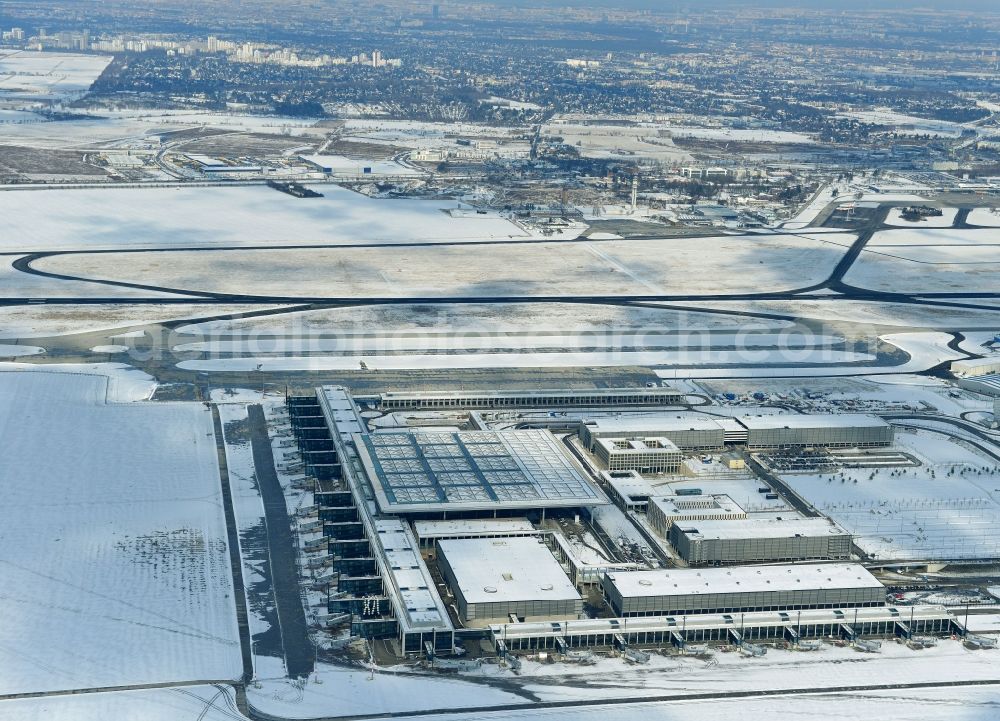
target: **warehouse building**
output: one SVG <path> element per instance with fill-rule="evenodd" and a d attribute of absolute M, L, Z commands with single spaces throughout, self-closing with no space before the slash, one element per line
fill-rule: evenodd
<path fill-rule="evenodd" d="M 443 540 L 438 542 L 438 562 L 443 578 L 454 596 L 460 619 L 468 625 L 481 625 L 491 620 L 515 618 L 520 620 L 553 618 L 574 619 L 582 615 L 582 599 L 576 588 L 549 550 L 539 538 L 512 537 L 501 539 L 477 539 Z"/>
<path fill-rule="evenodd" d="M 387 410 L 458 408 L 474 409 L 627 406 L 650 406 L 679 405 L 685 402 L 685 396 L 677 390 L 669 387 L 639 388 L 570 389 L 490 391 L 384 392 L 373 399 L 381 408 Z"/>
<path fill-rule="evenodd" d="M 677 569 L 607 573 L 601 583 L 607 603 L 617 616 L 671 616 L 697 614 L 859 608 L 885 606 L 886 588 L 860 564 L 838 563 L 744 567 L 725 569 Z"/>
<path fill-rule="evenodd" d="M 747 429 L 746 447 L 751 450 L 787 447 L 814 446 L 827 447 L 882 447 L 891 445 L 894 437 L 893 426 L 877 416 L 866 414 L 818 414 L 814 415 L 767 415 L 738 417 L 737 421 Z"/>
<path fill-rule="evenodd" d="M 646 438 L 598 438 L 595 443 L 595 454 L 604 467 L 611 471 L 635 470 L 645 473 L 677 473 L 683 460 L 681 450 L 669 439 L 662 437 L 648 437 Z"/>
<path fill-rule="evenodd" d="M 690 565 L 845 559 L 850 557 L 852 542 L 850 535 L 825 518 L 707 520 L 672 525 L 669 530 L 668 539 L 681 557 Z"/>
<path fill-rule="evenodd" d="M 694 523 L 713 520 L 741 520 L 747 518 L 747 512 L 725 494 L 699 496 L 652 496 L 647 507 L 647 518 L 655 530 L 664 538 L 668 538 L 671 527 L 678 523 Z"/>

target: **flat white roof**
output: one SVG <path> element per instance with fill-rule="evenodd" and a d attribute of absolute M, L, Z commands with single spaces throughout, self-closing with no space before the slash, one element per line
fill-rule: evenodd
<path fill-rule="evenodd" d="M 413 399 L 418 400 L 439 398 L 444 399 L 534 397 L 599 397 L 629 395 L 668 396 L 680 393 L 675 388 L 664 386 L 651 387 L 622 388 L 546 389 L 488 390 L 433 391 L 399 392 L 394 391 L 381 393 L 379 397 L 383 400 Z"/>
<path fill-rule="evenodd" d="M 621 496 L 632 497 L 638 496 L 647 497 L 656 492 L 652 485 L 635 470 L 628 471 L 602 471 L 601 475 Z"/>
<path fill-rule="evenodd" d="M 655 504 L 667 518 L 682 516 L 713 515 L 720 512 L 739 513 L 744 513 L 744 509 L 726 494 L 713 494 L 711 495 L 681 496 L 655 496 L 650 498 L 650 503 Z"/>
<path fill-rule="evenodd" d="M 625 439 L 615 438 L 602 438 L 597 440 L 598 444 L 603 446 L 612 452 L 617 453 L 673 452 L 678 454 L 681 450 L 672 441 L 665 437 L 651 437 L 647 436 L 640 438 L 629 438 Z M 626 448 L 618 447 L 619 443 L 628 444 Z"/>
<path fill-rule="evenodd" d="M 440 553 L 447 561 L 454 574 L 462 594 L 468 603 L 508 602 L 536 600 L 580 600 L 580 595 L 550 551 L 539 539 L 528 537 L 514 537 L 499 539 L 475 539 L 443 540 L 438 543 Z"/>
<path fill-rule="evenodd" d="M 735 419 L 749 430 L 780 429 L 788 428 L 797 429 L 828 428 L 873 427 L 883 428 L 889 426 L 887 422 L 877 416 L 869 414 L 785 414 L 779 415 L 740 416 Z"/>
<path fill-rule="evenodd" d="M 655 616 L 645 617 L 590 619 L 559 623 L 529 621 L 524 623 L 490 625 L 490 631 L 494 638 L 516 639 L 521 638 L 559 637 L 628 632 L 679 630 L 692 631 L 733 627 L 732 615 L 728 618 L 723 614 L 698 614 L 676 617 Z M 915 620 L 941 619 L 947 620 L 954 618 L 944 606 L 920 605 L 922 606 L 853 608 L 844 610 L 830 609 L 814 609 L 791 612 L 784 616 L 781 612 L 752 612 L 739 614 L 740 623 L 747 627 L 783 627 L 792 624 L 826 624 L 858 621 L 864 623 L 901 620 L 907 622 L 911 617 Z"/>
<path fill-rule="evenodd" d="M 475 519 L 414 521 L 414 530 L 420 539 L 446 536 L 483 534 L 536 532 L 536 530 L 529 520 L 522 518 L 515 519 Z"/>
<path fill-rule="evenodd" d="M 883 588 L 882 584 L 862 565 L 850 563 L 800 564 L 769 566 L 747 566 L 720 568 L 616 572 L 608 573 L 607 577 L 624 598 L 658 596 L 797 591 L 812 589 L 838 589 Z"/>
<path fill-rule="evenodd" d="M 389 580 L 394 587 L 401 606 L 399 610 L 400 622 L 408 629 L 418 629 L 423 627 L 450 628 L 451 624 L 449 615 L 436 591 L 435 586 L 406 525 L 401 519 L 375 519 L 373 525 L 377 536 L 376 540 L 381 549 L 380 555 Z"/>
<path fill-rule="evenodd" d="M 638 415 L 588 418 L 584 422 L 592 431 L 611 432 L 634 432 L 638 435 L 656 436 L 659 431 L 703 430 L 716 431 L 725 430 L 726 426 L 721 421 L 729 419 L 718 419 L 696 414 L 652 414 L 648 415 Z M 731 426 L 737 427 L 734 421 Z"/>
<path fill-rule="evenodd" d="M 787 538 L 802 536 L 844 535 L 847 533 L 825 518 L 799 518 L 765 519 L 749 518 L 736 520 L 710 520 L 683 522 L 680 527 L 689 537 L 699 539 Z M 696 529 L 695 534 L 689 531 Z"/>

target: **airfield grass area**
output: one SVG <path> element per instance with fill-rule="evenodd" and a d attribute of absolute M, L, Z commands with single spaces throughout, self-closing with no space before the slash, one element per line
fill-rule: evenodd
<path fill-rule="evenodd" d="M 548 243 L 441 246 L 254 250 L 53 256 L 36 262 L 37 269 L 89 278 L 110 279 L 172 288 L 236 294 L 343 297 L 404 296 L 460 297 L 717 293 L 791 289 L 823 282 L 843 255 L 845 247 L 817 238 L 797 236 L 733 236 L 589 243 Z M 849 244 L 842 234 L 838 241 Z"/>

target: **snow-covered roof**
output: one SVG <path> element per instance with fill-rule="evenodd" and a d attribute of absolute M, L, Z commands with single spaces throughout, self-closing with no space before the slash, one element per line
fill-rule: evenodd
<path fill-rule="evenodd" d="M 712 431 L 720 431 L 726 429 L 725 421 L 729 421 L 734 428 L 738 425 L 729 419 L 713 418 L 698 414 L 644 414 L 626 416 L 590 418 L 584 422 L 592 432 L 634 432 L 638 435 L 655 435 L 661 431 L 705 430 Z"/>
<path fill-rule="evenodd" d="M 680 528 L 688 537 L 696 540 L 717 539 L 785 538 L 797 536 L 812 537 L 830 535 L 846 535 L 844 531 L 826 518 L 789 518 L 773 519 L 750 518 L 735 520 L 701 520 L 682 523 Z"/>
<path fill-rule="evenodd" d="M 533 533 L 537 531 L 529 520 L 522 518 L 512 519 L 469 519 L 447 520 L 427 520 L 414 522 L 414 529 L 418 537 L 422 539 L 466 535 L 483 535 L 509 533 L 518 534 Z"/>
<path fill-rule="evenodd" d="M 617 572 L 607 574 L 607 578 L 624 598 L 657 596 L 796 591 L 811 589 L 836 589 L 881 588 L 882 584 L 862 565 L 850 563 L 772 565 L 768 566 L 741 566 L 725 568 L 687 569 Z"/>
<path fill-rule="evenodd" d="M 539 539 L 528 537 L 514 537 L 499 539 L 475 539 L 445 540 L 438 542 L 439 551 L 453 572 L 466 603 L 509 602 L 535 600 L 579 600 L 580 595 L 550 551 Z"/>
<path fill-rule="evenodd" d="M 784 429 L 845 428 L 870 427 L 884 428 L 888 426 L 887 422 L 877 416 L 869 414 L 783 414 L 775 415 L 741 416 L 736 419 L 739 423 L 749 430 Z"/>
<path fill-rule="evenodd" d="M 643 454 L 654 452 L 666 452 L 679 453 L 680 449 L 672 441 L 665 437 L 647 437 L 640 438 L 618 439 L 598 439 L 597 444 L 605 448 L 611 453 L 616 454 L 620 453 Z"/>
<path fill-rule="evenodd" d="M 628 471 L 602 471 L 601 476 L 620 495 L 627 498 L 640 497 L 648 497 L 656 491 L 637 471 L 630 470 Z"/>
<path fill-rule="evenodd" d="M 432 579 L 406 523 L 399 519 L 378 519 L 373 521 L 382 569 L 396 592 L 390 596 L 398 600 L 397 617 L 405 629 L 412 629 L 426 627 L 451 628 L 450 619 L 436 590 Z"/>
<path fill-rule="evenodd" d="M 711 516 L 723 513 L 745 514 L 743 508 L 727 495 L 723 494 L 714 494 L 712 495 L 684 496 L 658 496 L 650 498 L 650 502 L 658 507 L 666 518 L 683 516 L 687 518 L 696 517 L 700 515 Z"/>

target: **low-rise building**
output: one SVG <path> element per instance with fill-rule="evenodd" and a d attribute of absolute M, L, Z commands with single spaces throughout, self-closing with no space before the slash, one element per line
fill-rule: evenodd
<path fill-rule="evenodd" d="M 668 540 L 681 557 L 690 565 L 817 560 L 849 559 L 851 551 L 851 536 L 826 518 L 783 519 L 707 520 L 673 524 L 669 530 Z"/>
<path fill-rule="evenodd" d="M 595 455 L 609 471 L 636 470 L 646 473 L 677 473 L 682 462 L 682 454 L 679 448 L 669 439 L 662 437 L 620 439 L 614 438 L 598 438 L 595 444 Z"/>
<path fill-rule="evenodd" d="M 671 527 L 677 523 L 699 522 L 713 520 L 739 520 L 748 518 L 745 510 L 727 495 L 720 494 L 716 495 L 682 496 L 652 496 L 647 507 L 647 516 L 651 525 L 662 537 L 667 538 Z"/>
<path fill-rule="evenodd" d="M 520 537 L 498 539 L 477 539 L 443 540 L 438 542 L 438 564 L 446 583 L 453 593 L 461 621 L 471 625 L 481 625 L 486 621 L 516 617 L 521 620 L 553 618 L 574 619 L 582 613 L 582 599 L 576 588 L 541 539 Z"/>
<path fill-rule="evenodd" d="M 602 581 L 602 587 L 607 603 L 617 616 L 680 616 L 690 614 L 761 612 L 835 608 L 839 609 L 884 606 L 886 601 L 885 587 L 860 564 L 836 563 L 771 566 L 748 566 L 723 569 L 675 569 L 607 573 Z"/>

